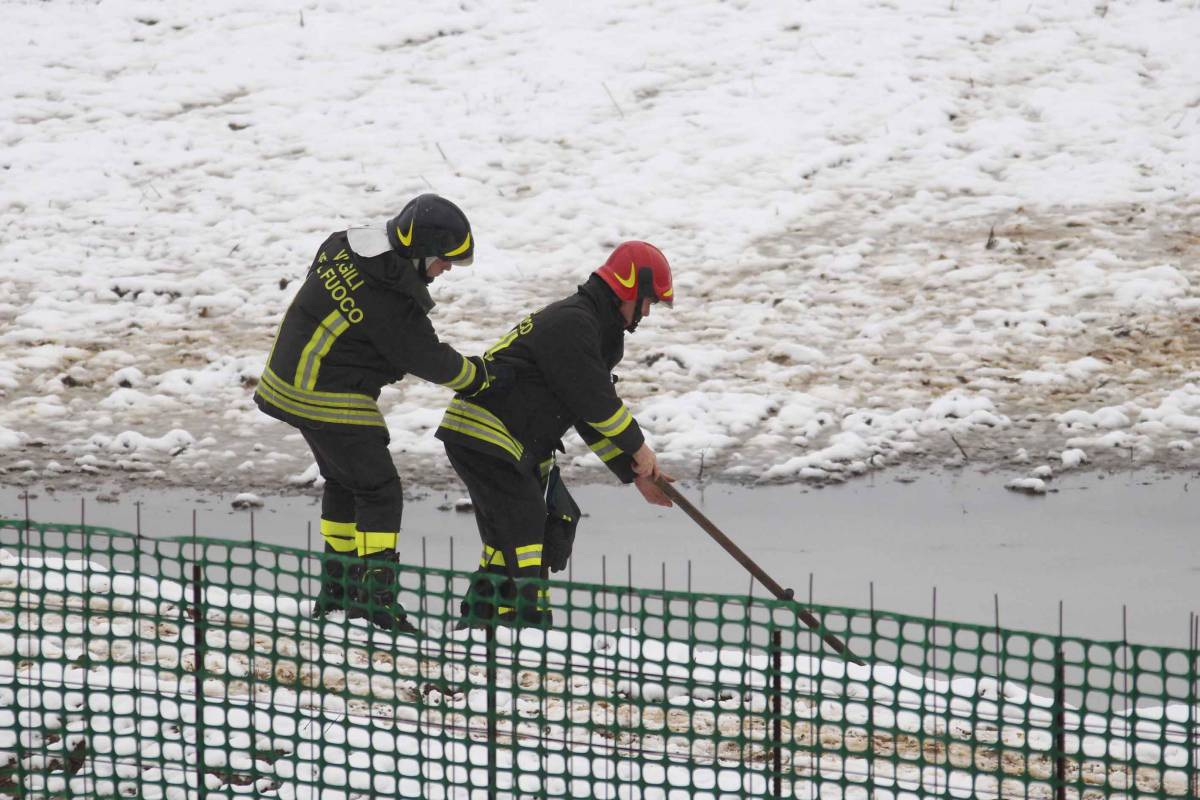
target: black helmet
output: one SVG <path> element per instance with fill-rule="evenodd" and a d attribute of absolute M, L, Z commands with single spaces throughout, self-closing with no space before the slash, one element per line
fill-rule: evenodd
<path fill-rule="evenodd" d="M 435 194 L 422 194 L 410 201 L 396 217 L 388 223 L 387 233 L 392 249 L 402 256 L 423 264 L 420 259 L 441 258 L 462 265 L 470 265 L 473 259 L 473 241 L 469 221 L 463 212 L 453 203 Z"/>

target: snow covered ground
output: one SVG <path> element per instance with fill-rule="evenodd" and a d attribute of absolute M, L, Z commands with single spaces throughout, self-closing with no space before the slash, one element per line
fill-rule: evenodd
<path fill-rule="evenodd" d="M 6 481 L 88 479 L 93 473 L 154 475 L 178 484 L 280 488 L 312 464 L 303 443 L 249 402 L 275 327 L 318 243 L 329 231 L 388 218 L 413 194 L 434 189 L 466 208 L 479 241 L 476 263 L 437 282 L 435 322 L 444 338 L 468 353 L 486 348 L 523 314 L 570 291 L 623 238 L 645 238 L 662 246 L 676 268 L 678 302 L 629 339 L 620 389 L 671 464 L 733 479 L 835 479 L 910 459 L 1014 460 L 1017 478 L 1043 462 L 1072 468 L 1118 458 L 1173 467 L 1190 463 L 1200 435 L 1200 299 L 1196 296 L 1200 170 L 1200 9 L 1194 1 L 820 0 L 813 2 L 432 2 L 398 4 L 225 0 L 196 4 L 111 0 L 101 3 L 3 3 L 7 39 L 0 79 L 0 256 L 0 464 Z M 406 477 L 434 485 L 450 474 L 431 431 L 449 395 L 412 379 L 384 392 L 383 405 Z"/>
<path fill-rule="evenodd" d="M 1055 763 L 1052 703 L 1018 681 L 901 670 L 886 662 L 860 667 L 787 648 L 776 674 L 766 653 L 733 647 L 693 649 L 685 643 L 640 635 L 629 627 L 572 632 L 497 632 L 497 733 L 489 739 L 486 652 L 481 631 L 394 640 L 345 624 L 311 624 L 301 603 L 273 594 L 206 589 L 203 708 L 196 695 L 197 635 L 190 586 L 109 570 L 103 562 L 0 550 L 0 797 L 21 777 L 21 797 L 75 796 L 197 797 L 198 771 L 210 798 L 242 796 L 344 800 L 372 797 L 474 798 L 486 796 L 489 749 L 494 749 L 502 797 L 563 796 L 649 800 L 767 796 L 771 758 L 770 686 L 781 679 L 784 795 L 797 798 L 1050 798 Z M 1063 717 L 1068 797 L 1186 796 L 1189 769 L 1200 760 L 1200 747 L 1186 745 L 1200 709 L 1148 699 L 1133 712 L 1108 707 L 1100 714 L 1068 706 Z M 1101 687 L 1105 648 L 1092 647 L 1088 684 Z M 1188 672 L 1183 652 L 1160 656 L 1176 676 Z M 1145 651 L 1135 659 L 1145 667 L 1159 656 Z"/>

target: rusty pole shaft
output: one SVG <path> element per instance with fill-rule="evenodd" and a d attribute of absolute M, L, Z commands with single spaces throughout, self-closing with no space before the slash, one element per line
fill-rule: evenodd
<path fill-rule="evenodd" d="M 784 589 L 685 497 L 666 480 L 660 477 L 655 480 L 656 485 L 693 520 L 778 599 L 794 602 L 794 592 L 790 589 Z M 840 639 L 828 632 L 821 632 L 821 623 L 813 614 L 806 609 L 797 605 L 795 610 L 799 619 L 811 629 L 820 633 L 823 641 L 850 662 L 860 666 L 866 666 L 864 662 L 852 653 Z"/>

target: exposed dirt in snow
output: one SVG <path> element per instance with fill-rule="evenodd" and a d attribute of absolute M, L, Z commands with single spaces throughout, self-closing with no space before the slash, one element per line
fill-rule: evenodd
<path fill-rule="evenodd" d="M 1196 18 L 1193 8 L 1139 0 L 1093 6 L 1030 4 L 998 14 L 994 3 L 783 3 L 748 14 L 736 4 L 624 3 L 555 6 L 553 35 L 531 42 L 527 18 L 502 4 L 427 9 L 401 45 L 391 40 L 387 9 L 322 10 L 319 23 L 300 27 L 291 8 L 224 0 L 150 24 L 128 3 L 77 6 L 49 20 L 33 6 L 12 6 L 11 101 L 0 116 L 5 149 L 0 228 L 11 267 L 0 280 L 0 483 L 87 482 L 97 475 L 130 484 L 284 490 L 312 465 L 302 442 L 249 403 L 277 324 L 318 244 L 331 230 L 385 220 L 413 194 L 433 188 L 467 209 L 480 246 L 475 265 L 437 282 L 434 318 L 441 337 L 468 354 L 485 349 L 526 313 L 567 293 L 624 238 L 649 238 L 664 249 L 676 270 L 677 308 L 658 311 L 628 344 L 620 390 L 673 470 L 735 481 L 839 481 L 888 466 L 968 459 L 975 464 L 1058 462 L 1068 450 L 1075 465 L 1179 467 L 1200 444 L 1200 233 L 1197 229 Z M 441 487 L 453 478 L 431 433 L 447 392 L 410 379 L 382 396 L 402 474 L 410 483 Z M 314 32 L 372 44 L 335 58 L 313 55 Z M 418 72 L 428 78 L 405 84 L 428 118 L 418 126 L 392 99 L 395 84 Z M 606 475 L 584 452 L 567 466 L 573 481 Z M 315 96 L 337 98 L 337 132 Z M 666 13 L 674 24 L 670 43 L 651 33 Z"/>
<path fill-rule="evenodd" d="M 863 230 L 810 228 L 757 244 L 763 260 L 745 286 L 697 288 L 695 302 L 647 323 L 662 325 L 650 343 L 631 336 L 620 389 L 635 411 L 652 403 L 657 417 L 670 417 L 670 394 L 720 390 L 762 397 L 765 406 L 738 429 L 735 442 L 692 450 L 668 437 L 664 449 L 680 474 L 703 468 L 728 480 L 751 481 L 782 460 L 824 447 L 827 434 L 789 441 L 776 418 L 789 393 L 812 393 L 837 385 L 850 396 L 828 403 L 832 434 L 839 414 L 875 410 L 883 421 L 898 408 L 924 405 L 955 389 L 988 396 L 1005 425 L 975 425 L 924 435 L 903 450 L 876 442 L 865 460 L 872 469 L 902 463 L 924 465 L 966 460 L 975 465 L 1005 464 L 1023 447 L 1034 459 L 1058 455 L 1070 438 L 1108 431 L 1064 428 L 1056 415 L 1077 408 L 1150 408 L 1200 373 L 1200 306 L 1188 313 L 1112 302 L 1112 294 L 1082 302 L 1094 289 L 1086 275 L 1073 282 L 1072 298 L 1053 295 L 1065 280 L 1054 273 L 1064 254 L 1102 249 L 1123 264 L 1179 263 L 1189 275 L 1200 261 L 1200 236 L 1191 230 L 1191 215 L 1124 207 L 1007 214 L 878 231 L 862 253 Z M 261 419 L 249 404 L 259 366 L 273 335 L 275 320 L 296 286 L 283 287 L 258 322 L 238 314 L 208 315 L 203 305 L 177 316 L 156 316 L 117 332 L 98 331 L 51 358 L 38 379 L 6 390 L 10 409 L 28 408 L 22 444 L 0 453 L 0 480 L 15 485 L 42 479 L 59 486 L 84 485 L 95 474 L 132 487 L 154 483 L 202 488 L 284 490 L 311 462 L 304 444 L 283 425 Z M 1130 410 L 1122 428 L 1132 435 L 1085 448 L 1093 466 L 1148 465 L 1171 470 L 1189 467 L 1194 459 L 1179 430 L 1136 432 L 1137 414 Z M 437 444 L 425 433 L 420 453 L 394 447 L 401 474 L 411 483 L 439 488 L 454 481 Z M 151 390 L 135 372 L 116 372 L 112 352 L 131 364 L 151 365 L 160 376 L 178 370 L 180 383 L 144 403 L 122 408 L 110 399 L 117 388 Z M 711 371 L 687 363 L 697 330 L 707 331 L 707 346 L 743 354 L 734 364 Z M 165 431 L 186 430 L 193 441 L 157 449 L 112 443 L 124 430 Z M 780 316 L 775 309 L 788 295 L 771 298 L 769 275 L 779 275 L 804 295 L 803 304 Z M 392 397 L 440 406 L 445 396 L 409 377 Z M 462 321 L 484 311 L 479 299 L 465 294 L 454 299 L 456 314 L 442 334 L 452 341 Z M 819 334 L 793 343 L 814 348 L 811 359 L 785 348 L 795 322 L 816 319 Z M 857 244 L 861 258 L 850 271 L 831 269 L 826 255 Z M 140 290 L 110 300 L 135 319 Z M 573 470 L 577 478 L 604 479 L 604 470 L 583 460 Z M 854 472 L 833 470 L 799 477 L 823 481 L 844 479 Z M 224 377 L 210 393 L 202 381 L 215 367 Z M 18 301 L 31 299 L 37 287 L 18 280 Z M 922 259 L 944 265 L 935 270 L 902 266 Z M 676 363 L 664 378 L 656 365 L 665 357 Z M 25 350 L 33 355 L 50 343 L 29 341 Z M 760 381 L 773 373 L 784 377 L 775 385 Z M 241 384 L 229 391 L 227 373 Z"/>

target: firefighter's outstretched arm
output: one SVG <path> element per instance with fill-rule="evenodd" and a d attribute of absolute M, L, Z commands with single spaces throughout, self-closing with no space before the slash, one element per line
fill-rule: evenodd
<path fill-rule="evenodd" d="M 479 356 L 465 357 L 447 343 L 440 341 L 429 318 L 412 303 L 408 308 L 395 309 L 388 313 L 368 314 L 369 332 L 374 344 L 394 370 L 399 373 L 410 373 L 420 378 L 443 386 L 455 392 L 470 396 L 488 387 L 493 377 L 488 363 Z"/>

